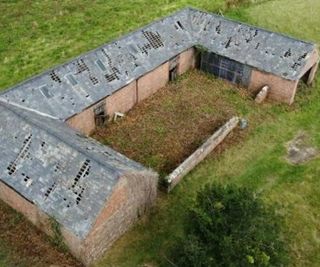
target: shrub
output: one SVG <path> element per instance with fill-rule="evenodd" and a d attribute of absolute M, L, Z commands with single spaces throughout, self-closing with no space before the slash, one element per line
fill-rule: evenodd
<path fill-rule="evenodd" d="M 190 210 L 185 231 L 187 236 L 179 243 L 174 251 L 174 261 L 177 266 L 191 266 L 195 267 L 210 266 L 282 266 L 287 264 L 288 257 L 284 241 L 282 240 L 280 231 L 282 218 L 275 213 L 274 207 L 265 205 L 262 200 L 256 197 L 250 190 L 233 186 L 207 185 L 198 195 L 194 207 Z"/>

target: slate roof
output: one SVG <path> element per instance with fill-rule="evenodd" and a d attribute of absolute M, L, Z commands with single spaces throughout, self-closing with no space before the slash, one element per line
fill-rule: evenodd
<path fill-rule="evenodd" d="M 84 238 L 88 233 L 98 214 L 105 204 L 120 176 L 127 172 L 135 172 L 145 170 L 143 166 L 129 159 L 108 147 L 102 145 L 92 139 L 85 137 L 69 128 L 62 122 L 33 113 L 5 103 L 0 102 L 0 180 L 12 188 L 25 198 L 36 205 L 42 210 L 54 218 L 61 224 L 80 238 Z"/>
<path fill-rule="evenodd" d="M 210 51 L 248 65 L 263 71 L 271 73 L 290 80 L 298 80 L 310 54 L 315 48 L 314 44 L 294 39 L 293 38 L 245 24 L 230 20 L 220 16 L 189 8 L 186 8 L 168 17 L 164 18 L 112 42 L 98 48 L 26 81 L 1 94 L 0 98 L 4 101 L 17 104 L 27 108 L 35 110 L 53 117 L 65 120 L 105 97 L 111 94 L 185 50 L 196 45 L 201 45 Z"/>

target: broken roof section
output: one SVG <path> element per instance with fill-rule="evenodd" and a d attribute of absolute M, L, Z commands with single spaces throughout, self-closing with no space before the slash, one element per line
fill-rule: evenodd
<path fill-rule="evenodd" d="M 161 20 L 155 22 L 114 42 L 102 46 L 69 62 L 28 80 L 5 92 L 0 96 L 2 100 L 64 120 L 76 114 L 105 97 L 113 93 L 134 80 L 142 76 L 181 52 L 193 46 L 201 45 L 210 51 L 266 72 L 277 75 L 289 80 L 298 80 L 311 52 L 316 48 L 314 44 L 305 42 L 238 22 L 227 19 L 223 17 L 193 9 L 187 8 Z"/>
<path fill-rule="evenodd" d="M 123 174 L 143 171 L 145 168 L 139 164 L 89 138 L 84 137 L 66 126 L 64 123 L 0 102 L 0 180 L 16 191 L 25 198 L 36 205 L 43 211 L 54 218 L 62 225 L 80 238 L 84 238 L 88 233 L 119 179 Z"/>

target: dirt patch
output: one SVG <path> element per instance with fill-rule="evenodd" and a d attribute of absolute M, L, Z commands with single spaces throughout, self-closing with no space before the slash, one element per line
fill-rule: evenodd
<path fill-rule="evenodd" d="M 246 105 L 248 101 L 252 101 L 248 93 L 245 89 L 235 87 L 228 83 L 220 80 L 215 79 L 198 71 L 192 71 L 182 78 L 176 83 L 170 83 L 165 88 L 161 89 L 154 95 L 136 106 L 122 119 L 96 131 L 93 136 L 97 140 L 112 147 L 116 150 L 137 161 L 158 171 L 162 177 L 168 174 L 174 169 L 199 147 L 202 143 L 220 127 L 233 116 L 238 115 L 238 106 Z M 232 140 L 231 143 L 235 142 L 236 138 L 241 131 L 237 131 L 231 135 Z M 222 150 L 224 146 L 220 146 L 217 150 Z"/>
<path fill-rule="evenodd" d="M 62 267 L 73 266 L 71 267 L 84 266 L 80 263 L 69 254 L 58 250 L 57 248 L 53 246 L 46 235 L 34 226 L 26 219 L 3 202 L 0 200 L 0 247 L 5 248 L 5 251 L 9 251 L 8 257 L 12 266 L 30 266 L 37 267 L 50 266 L 52 265 Z"/>
<path fill-rule="evenodd" d="M 296 137 L 287 144 L 287 161 L 292 164 L 302 164 L 311 160 L 316 157 L 319 153 L 319 150 L 311 146 L 310 145 L 310 139 L 308 135 L 304 132 L 299 132 Z"/>

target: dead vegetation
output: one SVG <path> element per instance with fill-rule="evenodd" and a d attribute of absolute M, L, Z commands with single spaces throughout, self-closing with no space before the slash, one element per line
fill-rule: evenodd
<path fill-rule="evenodd" d="M 233 116 L 239 114 L 237 109 L 239 105 L 245 105 L 250 98 L 246 90 L 241 88 L 237 88 L 224 81 L 218 80 L 214 78 L 197 71 L 193 71 L 182 77 L 180 81 L 168 84 L 165 88 L 159 90 L 156 94 L 139 104 L 130 111 L 125 118 L 109 124 L 104 128 L 100 128 L 94 133 L 93 137 L 103 143 L 111 146 L 116 150 L 137 161 L 158 171 L 161 176 L 167 175 L 187 157 L 199 147 L 203 142 L 228 120 Z M 233 135 L 238 135 L 240 131 L 236 131 Z"/>

